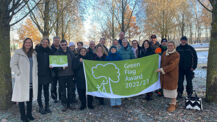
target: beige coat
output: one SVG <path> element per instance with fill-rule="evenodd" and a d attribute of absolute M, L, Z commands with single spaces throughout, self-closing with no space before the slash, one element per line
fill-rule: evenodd
<path fill-rule="evenodd" d="M 27 56 L 22 49 L 19 49 L 15 51 L 15 53 L 12 58 L 10 64 L 11 69 L 15 74 L 15 84 L 13 89 L 12 100 L 12 101 L 17 102 L 24 102 L 29 101 L 30 89 L 30 64 L 29 60 Z M 32 56 L 33 58 L 32 78 L 33 92 L 33 100 L 35 100 L 37 99 L 38 89 L 38 70 L 36 54 L 35 51 Z"/>

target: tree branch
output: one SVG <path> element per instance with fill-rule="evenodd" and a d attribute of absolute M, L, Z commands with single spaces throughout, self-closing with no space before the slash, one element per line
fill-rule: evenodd
<path fill-rule="evenodd" d="M 197 1 L 208 11 L 212 13 L 214 12 L 208 8 L 199 0 Z"/>
<path fill-rule="evenodd" d="M 40 1 L 40 0 L 39 1 L 33 8 L 29 10 L 29 12 L 20 19 L 15 22 L 9 25 L 12 26 L 16 24 L 22 20 L 26 17 L 33 11 Z M 28 4 L 27 3 L 27 5 L 28 5 Z"/>

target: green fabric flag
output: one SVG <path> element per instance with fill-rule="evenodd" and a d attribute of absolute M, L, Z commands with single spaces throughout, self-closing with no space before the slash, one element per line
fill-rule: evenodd
<path fill-rule="evenodd" d="M 68 60 L 66 55 L 50 55 L 49 58 L 49 62 L 50 66 L 55 67 L 67 67 L 68 65 Z"/>
<path fill-rule="evenodd" d="M 145 57 L 136 59 L 119 61 L 99 61 L 85 60 L 83 61 L 86 83 L 86 91 L 88 95 L 107 98 L 122 98 L 135 96 L 160 89 L 160 80 L 159 75 L 160 74 L 155 71 L 159 68 L 160 56 L 157 54 Z"/>

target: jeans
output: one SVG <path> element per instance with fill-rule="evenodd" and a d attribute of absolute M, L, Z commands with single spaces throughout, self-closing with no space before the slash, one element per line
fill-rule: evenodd
<path fill-rule="evenodd" d="M 121 105 L 121 99 L 119 98 L 111 98 L 110 101 L 110 105 L 112 106 L 116 106 L 119 105 L 117 106 Z"/>

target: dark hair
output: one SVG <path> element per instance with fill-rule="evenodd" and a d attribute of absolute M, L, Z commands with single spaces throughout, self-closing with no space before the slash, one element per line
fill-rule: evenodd
<path fill-rule="evenodd" d="M 23 41 L 23 45 L 22 48 L 24 52 L 25 52 L 28 57 L 32 57 L 33 52 L 34 52 L 33 46 L 33 42 L 31 38 L 27 38 Z M 32 46 L 28 52 L 26 52 L 25 46 L 24 46 L 27 40 L 31 40 Z"/>
<path fill-rule="evenodd" d="M 41 41 L 42 44 L 42 41 L 47 40 L 48 42 L 49 47 L 50 45 L 50 40 L 47 38 L 43 38 Z"/>
<path fill-rule="evenodd" d="M 80 52 L 83 48 L 87 53 L 87 49 L 83 47 L 81 48 L 80 48 L 78 53 L 80 54 Z"/>
<path fill-rule="evenodd" d="M 83 42 L 77 42 L 77 45 L 80 44 L 83 46 Z"/>
<path fill-rule="evenodd" d="M 65 40 L 61 40 L 60 43 L 67 43 L 67 41 Z"/>
<path fill-rule="evenodd" d="M 109 50 L 110 53 L 112 49 L 112 48 L 116 49 L 116 53 L 117 51 L 117 47 L 115 46 L 111 46 Z"/>
<path fill-rule="evenodd" d="M 145 40 L 144 42 L 143 40 L 142 49 L 146 48 L 144 46 L 144 45 L 146 41 L 149 45 L 149 49 L 151 45 L 149 41 L 147 40 Z"/>

